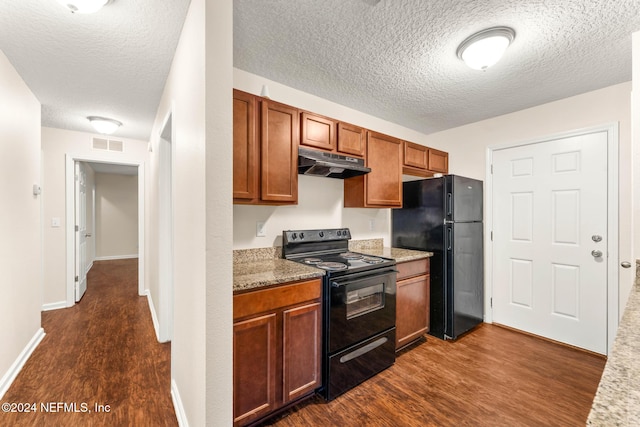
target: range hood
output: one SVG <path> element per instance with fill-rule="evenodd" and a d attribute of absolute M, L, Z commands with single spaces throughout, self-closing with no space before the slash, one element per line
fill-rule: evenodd
<path fill-rule="evenodd" d="M 298 173 L 308 175 L 325 177 L 343 179 L 365 174 L 371 172 L 370 168 L 364 166 L 364 160 L 359 158 L 345 156 L 338 154 L 299 147 L 298 166 Z"/>

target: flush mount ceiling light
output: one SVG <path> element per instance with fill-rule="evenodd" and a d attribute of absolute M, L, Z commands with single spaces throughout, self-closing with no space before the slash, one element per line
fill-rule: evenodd
<path fill-rule="evenodd" d="M 99 133 L 108 135 L 114 133 L 122 124 L 121 122 L 111 119 L 102 117 L 94 116 L 87 117 L 94 129 Z"/>
<path fill-rule="evenodd" d="M 515 37 L 515 31 L 508 27 L 492 27 L 474 34 L 463 41 L 457 49 L 457 56 L 467 64 L 470 68 L 478 70 L 484 70 L 498 62 Z"/>
<path fill-rule="evenodd" d="M 88 14 L 96 12 L 109 2 L 109 0 L 56 0 L 61 4 L 69 9 L 73 13 Z"/>

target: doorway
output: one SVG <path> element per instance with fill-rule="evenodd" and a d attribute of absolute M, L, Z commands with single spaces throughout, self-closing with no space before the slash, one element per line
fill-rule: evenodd
<path fill-rule="evenodd" d="M 174 286 L 173 263 L 173 223 L 174 219 L 173 204 L 173 139 L 172 112 L 166 118 L 160 134 L 159 145 L 159 166 L 158 175 L 159 183 L 158 208 L 158 223 L 159 227 L 158 240 L 159 274 L 158 280 L 159 284 L 158 335 L 159 342 L 166 342 L 171 341 L 173 334 L 173 308 Z"/>
<path fill-rule="evenodd" d="M 138 295 L 144 296 L 144 268 L 145 262 L 144 239 L 145 234 L 144 219 L 144 202 L 145 198 L 144 171 L 144 162 L 122 162 L 106 160 L 102 157 L 89 155 L 77 156 L 67 154 L 65 159 L 66 215 L 66 258 L 67 262 L 66 269 L 66 307 L 72 307 L 76 301 L 76 253 L 80 252 L 76 248 L 76 240 L 77 232 L 75 231 L 76 221 L 75 209 L 76 205 L 76 163 L 88 163 L 108 165 L 114 167 L 137 168 L 138 202 L 138 234 L 137 238 L 138 246 Z"/>
<path fill-rule="evenodd" d="M 617 139 L 616 127 L 610 126 L 579 131 L 525 143 L 491 148 L 490 155 L 493 173 L 488 175 L 487 190 L 490 199 L 487 223 L 491 228 L 490 257 L 490 313 L 491 321 L 601 354 L 607 355 L 617 323 L 618 310 Z"/>

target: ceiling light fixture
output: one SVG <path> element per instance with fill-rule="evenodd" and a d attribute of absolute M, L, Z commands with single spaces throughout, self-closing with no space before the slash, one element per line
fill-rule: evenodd
<path fill-rule="evenodd" d="M 61 4 L 69 9 L 73 13 L 88 14 L 96 12 L 109 2 L 109 0 L 56 0 Z"/>
<path fill-rule="evenodd" d="M 111 119 L 102 117 L 94 116 L 87 117 L 93 127 L 98 133 L 105 134 L 109 135 L 115 132 L 122 124 L 121 122 Z"/>
<path fill-rule="evenodd" d="M 515 38 L 515 31 L 508 27 L 493 27 L 481 31 L 470 36 L 461 43 L 457 50 L 457 56 L 467 64 L 470 68 L 478 70 L 485 70 L 499 61 L 508 47 Z"/>

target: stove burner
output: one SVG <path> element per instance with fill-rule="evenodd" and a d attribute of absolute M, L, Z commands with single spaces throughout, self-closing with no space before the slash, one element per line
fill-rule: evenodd
<path fill-rule="evenodd" d="M 362 258 L 362 261 L 371 264 L 378 264 L 384 262 L 384 260 L 378 257 L 366 256 Z"/>
<path fill-rule="evenodd" d="M 305 264 L 316 265 L 322 263 L 322 260 L 319 258 L 304 258 L 303 261 Z"/>
<path fill-rule="evenodd" d="M 357 253 L 349 252 L 344 252 L 346 253 L 341 253 L 340 256 L 341 257 L 348 260 L 355 260 L 362 259 L 363 257 L 363 255 Z"/>
<path fill-rule="evenodd" d="M 343 270 L 348 268 L 349 267 L 345 264 L 337 262 L 321 262 L 315 265 L 318 267 L 327 270 Z"/>

